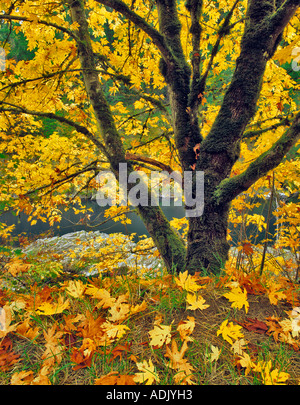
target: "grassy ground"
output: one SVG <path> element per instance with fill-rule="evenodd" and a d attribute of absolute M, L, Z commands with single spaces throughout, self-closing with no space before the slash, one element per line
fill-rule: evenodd
<path fill-rule="evenodd" d="M 296 385 L 300 383 L 299 333 L 300 325 L 300 315 L 295 308 L 299 306 L 299 284 L 284 278 L 265 273 L 260 278 L 255 271 L 236 270 L 233 263 L 228 263 L 225 273 L 218 277 L 189 276 L 185 273 L 152 277 L 139 277 L 133 273 L 92 278 L 88 279 L 75 275 L 67 279 L 64 274 L 52 280 L 33 280 L 28 272 L 30 266 L 21 258 L 15 258 L 2 265 L 2 288 L 0 294 L 0 385 L 23 384 L 86 385 L 101 384 L 149 384 L 242 385 L 283 384 Z M 15 289 L 16 278 L 20 288 Z"/>

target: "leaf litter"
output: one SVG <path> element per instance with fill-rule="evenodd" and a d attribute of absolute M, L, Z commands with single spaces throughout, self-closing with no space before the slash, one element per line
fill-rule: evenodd
<path fill-rule="evenodd" d="M 202 277 L 200 273 L 192 276 L 184 272 L 174 276 L 168 274 L 149 279 L 140 277 L 135 274 L 107 277 L 81 278 L 75 275 L 73 280 L 63 280 L 52 286 L 35 284 L 27 291 L 20 291 L 3 288 L 1 292 L 0 335 L 0 378 L 7 384 L 24 384 L 28 385 L 69 383 L 121 385 L 134 384 L 184 384 L 194 385 L 206 383 L 227 384 L 226 368 L 233 369 L 239 384 L 297 384 L 299 380 L 299 362 L 295 361 L 299 347 L 299 296 L 297 287 L 285 279 L 277 280 L 274 288 L 268 289 L 265 280 L 228 268 L 222 278 Z M 280 344 L 284 344 L 289 352 L 282 365 L 278 364 L 276 352 Z M 264 344 L 270 347 L 267 355 L 263 350 Z M 14 274 L 18 273 L 14 261 Z M 20 272 L 25 273 L 21 263 Z"/>

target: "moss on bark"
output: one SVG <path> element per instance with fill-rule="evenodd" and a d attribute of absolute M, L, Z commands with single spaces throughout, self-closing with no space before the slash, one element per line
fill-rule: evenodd
<path fill-rule="evenodd" d="M 188 243 L 186 268 L 190 274 L 194 274 L 196 272 L 211 272 L 215 274 L 219 274 L 228 258 L 229 244 L 227 240 L 228 214 L 228 207 L 218 212 L 212 207 L 206 206 L 203 215 L 197 218 L 190 218 L 189 222 Z"/>

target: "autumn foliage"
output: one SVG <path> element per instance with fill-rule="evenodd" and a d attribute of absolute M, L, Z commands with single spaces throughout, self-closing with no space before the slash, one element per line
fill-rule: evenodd
<path fill-rule="evenodd" d="M 205 209 L 202 217 L 189 219 L 185 244 L 172 229 L 158 207 L 136 208 L 169 270 L 176 265 L 180 271 L 186 268 L 193 274 L 200 266 L 218 272 L 227 259 L 230 241 L 237 241 L 246 248 L 248 242 L 255 243 L 256 232 L 247 232 L 251 225 L 268 235 L 265 221 L 261 212 L 252 212 L 255 205 L 254 198 L 265 199 L 273 187 L 273 204 L 271 208 L 277 219 L 277 240 L 280 246 L 290 249 L 296 254 L 299 243 L 299 203 L 292 198 L 299 188 L 299 83 L 297 51 L 299 44 L 299 1 L 295 0 L 272 2 L 235 1 L 223 0 L 218 2 L 193 0 L 183 1 L 98 0 L 58 2 L 54 5 L 30 0 L 15 2 L 5 0 L 0 2 L 3 26 L 0 39 L 6 56 L 5 65 L 1 71 L 0 110 L 1 212 L 25 212 L 32 227 L 40 220 L 53 226 L 58 223 L 72 205 L 76 213 L 87 214 L 80 219 L 85 222 L 89 214 L 81 201 L 82 195 L 92 196 L 97 190 L 97 175 L 108 168 L 117 176 L 119 163 L 128 163 L 128 171 L 141 170 L 148 174 L 152 170 L 205 172 Z M 5 238 L 13 232 L 14 224 L 8 226 L 0 217 L 0 233 Z M 243 228 L 237 238 L 233 230 Z M 123 224 L 130 221 L 124 213 Z M 122 213 L 115 211 L 113 217 Z"/>
<path fill-rule="evenodd" d="M 49 2 L 30 0 L 0 0 L 0 260 L 0 383 L 13 385 L 80 384 L 110 385 L 217 384 L 300 384 L 299 351 L 300 310 L 299 283 L 300 258 L 299 199 L 300 176 L 299 155 L 300 124 L 299 37 L 300 0 L 186 0 L 72 0 Z M 118 178 L 120 164 L 126 164 L 128 174 L 141 169 L 146 176 L 155 171 L 189 173 L 194 181 L 197 172 L 204 173 L 204 209 L 201 216 L 167 219 L 159 205 L 111 206 L 104 211 L 101 225 L 119 221 L 125 228 L 131 221 L 128 212 L 134 210 L 142 220 L 149 234 L 133 246 L 134 235 L 112 234 L 104 241 L 78 239 L 76 249 L 58 253 L 53 250 L 25 253 L 29 235 L 14 235 L 19 215 L 24 214 L 32 228 L 40 221 L 52 228 L 71 212 L 80 216 L 77 224 L 97 228 L 83 199 L 93 199 L 101 185 L 107 192 L 112 184 L 98 184 L 98 175 L 108 170 Z M 159 266 L 145 266 L 137 262 L 140 257 L 161 261 Z M 15 215 L 15 222 L 9 225 L 2 217 L 10 212 Z M 154 185 L 162 193 L 164 183 L 162 179 Z M 81 272 L 89 266 L 95 271 L 92 275 Z"/>
<path fill-rule="evenodd" d="M 87 370 L 85 383 L 105 385 L 164 384 L 202 384 L 207 378 L 213 381 L 224 366 L 226 357 L 226 367 L 232 368 L 242 383 L 269 384 L 299 383 L 299 370 L 290 369 L 288 363 L 282 363 L 271 353 L 263 354 L 262 348 L 269 338 L 276 344 L 285 344 L 290 357 L 299 352 L 300 310 L 299 292 L 297 286 L 284 277 L 276 277 L 276 283 L 269 273 L 259 279 L 254 273 L 238 272 L 233 266 L 229 266 L 221 279 L 196 275 L 192 276 L 185 272 L 174 276 L 169 274 L 153 277 L 140 277 L 133 273 L 127 276 L 84 278 L 75 276 L 68 280 L 59 275 L 53 284 L 37 283 L 29 289 L 16 291 L 5 288 L 1 289 L 0 338 L 0 377 L 10 384 L 61 384 L 59 374 L 68 369 L 72 376 L 72 383 L 77 380 L 76 373 L 80 370 Z M 20 260 L 7 262 L 2 280 L 7 286 L 19 272 L 25 273 Z M 256 307 L 264 302 L 265 308 L 273 313 L 267 316 Z M 265 343 L 256 341 L 255 335 L 265 337 Z"/>

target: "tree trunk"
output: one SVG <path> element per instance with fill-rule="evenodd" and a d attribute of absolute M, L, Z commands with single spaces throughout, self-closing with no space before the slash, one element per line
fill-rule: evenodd
<path fill-rule="evenodd" d="M 139 206 L 138 209 L 139 214 L 161 255 L 168 270 L 174 272 L 180 272 L 185 270 L 185 264 L 186 248 L 183 240 L 179 234 L 172 229 L 169 222 L 166 218 L 160 207 L 147 207 Z"/>
<path fill-rule="evenodd" d="M 229 209 L 228 205 L 216 210 L 214 206 L 206 203 L 202 217 L 189 218 L 188 245 L 186 267 L 190 274 L 194 274 L 196 272 L 206 272 L 218 274 L 223 267 L 228 258 L 228 254 L 230 245 L 227 240 L 228 216 Z"/>

